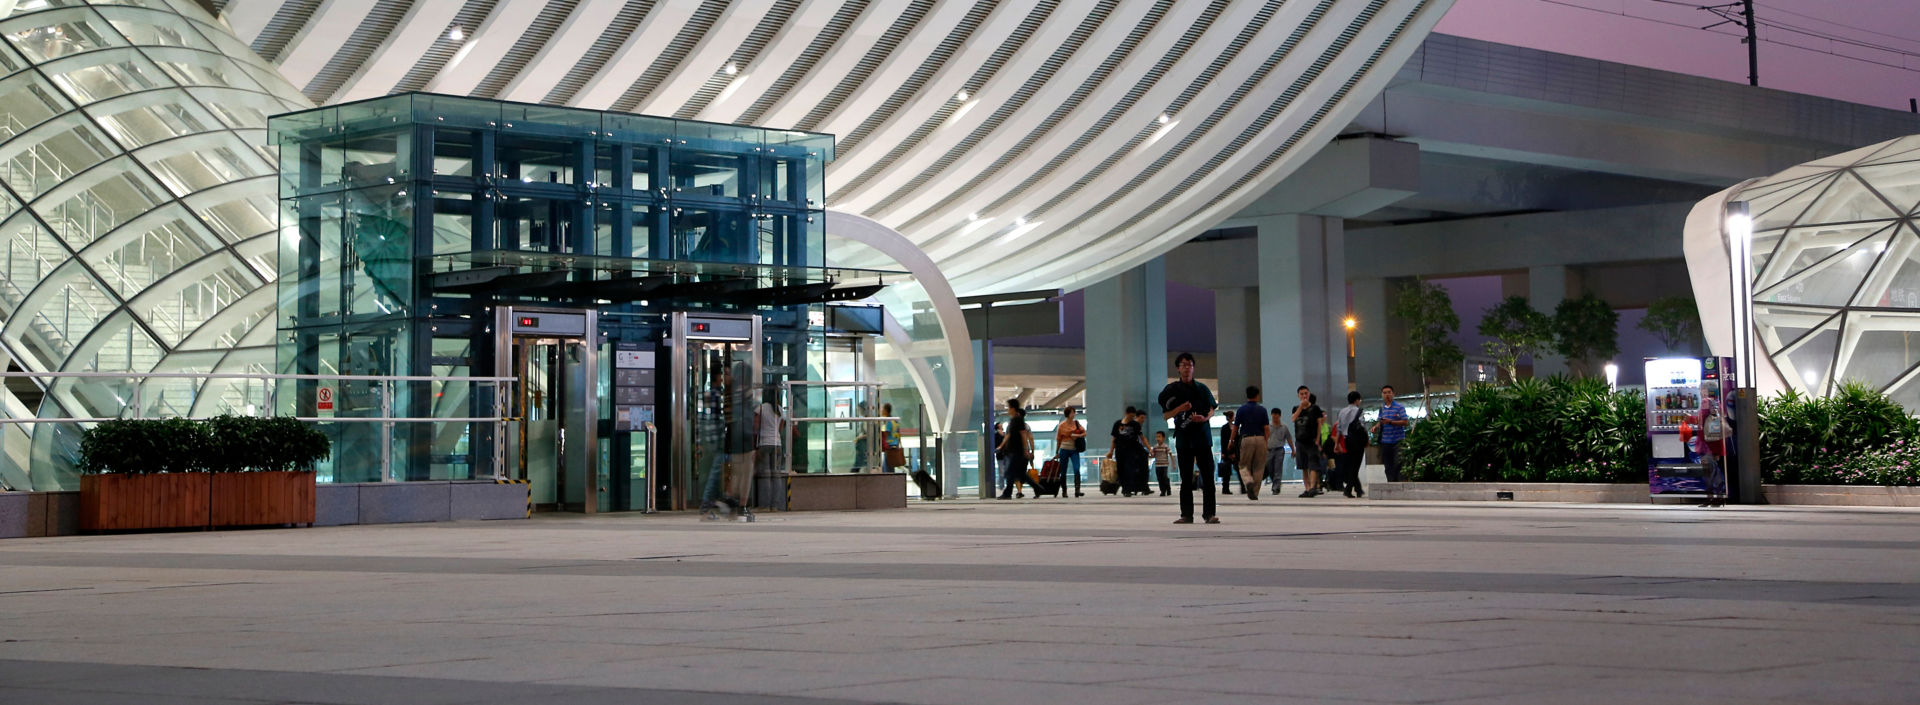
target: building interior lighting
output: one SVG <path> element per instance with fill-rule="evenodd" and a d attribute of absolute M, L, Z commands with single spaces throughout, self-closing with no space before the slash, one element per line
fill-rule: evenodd
<path fill-rule="evenodd" d="M 729 76 L 737 74 L 739 70 L 737 64 L 730 62 L 724 66 L 723 70 Z"/>
<path fill-rule="evenodd" d="M 955 94 L 955 99 L 959 101 L 967 101 L 970 97 L 970 93 L 964 89 Z"/>
<path fill-rule="evenodd" d="M 463 41 L 466 36 L 463 28 L 456 26 L 451 28 L 448 34 L 448 38 L 453 41 Z"/>

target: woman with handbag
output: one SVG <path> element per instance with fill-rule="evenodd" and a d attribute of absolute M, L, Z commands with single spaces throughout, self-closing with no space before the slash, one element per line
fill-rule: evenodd
<path fill-rule="evenodd" d="M 1067 406 L 1064 411 L 1064 419 L 1056 428 L 1056 441 L 1057 455 L 1061 462 L 1063 485 L 1065 473 L 1070 470 L 1073 476 L 1075 497 L 1082 497 L 1081 484 L 1081 457 L 1086 449 L 1086 428 L 1076 419 L 1077 413 L 1075 407 Z"/>

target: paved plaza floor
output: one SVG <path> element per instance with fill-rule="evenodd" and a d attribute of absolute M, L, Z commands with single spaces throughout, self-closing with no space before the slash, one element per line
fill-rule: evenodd
<path fill-rule="evenodd" d="M 1385 502 L 1331 498 L 1223 498 L 1222 525 L 1176 525 L 1169 498 L 926 503 L 897 511 L 768 515 L 755 524 L 701 523 L 694 515 L 546 516 L 520 521 L 52 538 L 0 542 L 0 703 L 252 704 L 629 703 L 863 703 L 1111 705 L 1201 703 L 1915 703 L 1920 690 L 1920 512 L 1908 510 Z"/>

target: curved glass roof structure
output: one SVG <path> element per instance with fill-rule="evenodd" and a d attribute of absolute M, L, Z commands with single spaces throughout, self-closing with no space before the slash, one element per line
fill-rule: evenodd
<path fill-rule="evenodd" d="M 1887 393 L 1908 409 L 1920 409 L 1920 228 L 1920 139 L 1920 135 L 1896 139 L 1805 164 L 1730 190 L 1708 201 L 1747 201 L 1753 218 L 1754 319 L 1760 347 L 1780 376 L 1775 391 L 1790 389 L 1803 394 L 1825 395 L 1844 382 L 1858 382 Z M 1689 228 L 1689 240 L 1719 239 L 1709 226 Z"/>
<path fill-rule="evenodd" d="M 0 241 L 6 246 L 0 280 L 0 343 L 18 366 L 33 371 L 271 371 L 273 291 L 276 249 L 276 157 L 266 145 L 266 116 L 310 106 L 306 98 L 203 11 L 154 2 L 62 7 L 71 3 L 20 2 L 0 30 Z M 128 381 L 67 379 L 42 388 L 38 416 L 119 416 L 134 397 Z M 217 414 L 220 394 L 201 395 L 188 380 L 154 380 L 140 395 L 152 411 Z M 64 463 L 41 462 L 79 431 L 74 427 L 39 423 L 31 440 L 34 473 L 53 472 Z M 17 463 L 5 463 L 8 485 L 48 487 L 49 478 L 26 478 Z M 26 444 L 21 426 L 5 426 L 10 451 Z"/>

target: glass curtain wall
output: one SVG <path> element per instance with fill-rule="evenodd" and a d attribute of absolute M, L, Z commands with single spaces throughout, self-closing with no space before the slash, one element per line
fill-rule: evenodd
<path fill-rule="evenodd" d="M 429 374 L 429 368 L 494 369 L 491 313 L 498 304 L 596 309 L 601 360 L 614 351 L 660 344 L 669 311 L 704 310 L 757 313 L 764 318 L 764 387 L 804 378 L 812 306 L 791 304 L 795 290 L 844 278 L 824 269 L 823 169 L 833 150 L 831 136 L 426 94 L 403 94 L 274 117 L 271 130 L 280 155 L 281 238 L 278 298 L 282 373 Z M 446 446 L 458 433 L 399 439 L 411 464 L 403 480 L 465 476 L 447 463 L 421 465 L 421 458 L 479 457 Z M 351 398 L 334 413 L 374 413 L 385 407 L 422 416 L 447 403 L 447 390 L 399 389 L 392 399 Z M 600 439 L 601 470 L 610 477 L 629 477 L 644 445 L 617 434 Z M 496 277 L 500 287 L 449 286 L 450 275 Z M 302 390 L 288 401 L 303 416 L 313 407 L 312 390 Z M 366 466 L 366 459 L 341 458 L 337 468 Z M 603 403 L 599 419 L 612 427 L 614 409 Z M 485 447 L 468 436 L 465 448 Z"/>

